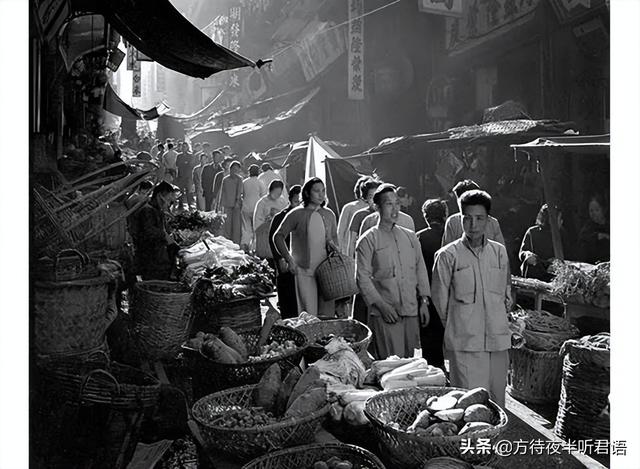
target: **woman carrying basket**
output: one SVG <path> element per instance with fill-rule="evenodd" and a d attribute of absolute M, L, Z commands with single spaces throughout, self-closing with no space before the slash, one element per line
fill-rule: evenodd
<path fill-rule="evenodd" d="M 318 178 L 312 178 L 305 183 L 302 189 L 302 206 L 292 210 L 287 214 L 273 237 L 275 247 L 286 262 L 289 270 L 295 277 L 297 299 L 299 310 L 321 318 L 333 318 L 335 314 L 335 301 L 325 301 L 319 293 L 315 277 L 316 268 L 326 259 L 329 253 L 338 250 L 337 229 L 335 213 L 326 207 L 326 196 L 324 182 Z M 291 252 L 287 249 L 286 238 L 291 234 Z"/>

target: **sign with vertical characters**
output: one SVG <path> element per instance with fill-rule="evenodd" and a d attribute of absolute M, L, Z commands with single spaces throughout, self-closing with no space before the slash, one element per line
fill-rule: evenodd
<path fill-rule="evenodd" d="M 137 59 L 134 63 L 134 66 L 132 76 L 132 97 L 141 97 L 141 87 L 142 83 L 141 78 L 142 77 L 141 72 L 141 63 Z"/>
<path fill-rule="evenodd" d="M 127 65 L 126 69 L 129 71 L 133 71 L 136 60 L 136 51 L 134 47 L 130 44 L 127 47 L 127 53 L 126 55 Z"/>
<path fill-rule="evenodd" d="M 241 7 L 232 7 L 229 9 L 228 26 L 229 49 L 235 52 L 239 52 L 239 44 L 241 25 Z M 235 91 L 240 91 L 240 82 L 238 74 L 236 70 L 230 70 L 229 79 L 227 84 L 229 88 Z"/>
<path fill-rule="evenodd" d="M 348 5 L 348 16 L 349 20 L 348 27 L 348 98 L 352 100 L 364 100 L 364 95 L 364 18 L 361 18 L 364 9 L 363 4 L 364 0 L 349 0 Z"/>

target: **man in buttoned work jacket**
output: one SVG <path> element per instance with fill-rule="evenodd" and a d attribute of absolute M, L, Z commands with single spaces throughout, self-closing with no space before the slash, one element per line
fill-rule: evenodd
<path fill-rule="evenodd" d="M 459 239 L 443 247 L 436 253 L 432 278 L 432 300 L 445 328 L 444 338 L 445 354 L 450 363 L 450 380 L 452 386 L 470 389 L 482 387 L 488 390 L 493 400 L 499 405 L 504 406 L 508 361 L 508 350 L 511 345 L 511 335 L 508 325 L 507 312 L 511 302 L 509 283 L 510 273 L 506 249 L 503 245 L 487 238 L 485 230 L 491 208 L 491 197 L 485 191 L 471 190 L 463 194 L 460 199 L 463 233 Z"/>

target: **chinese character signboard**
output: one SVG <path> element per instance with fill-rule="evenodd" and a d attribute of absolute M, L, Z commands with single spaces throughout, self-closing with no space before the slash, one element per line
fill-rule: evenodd
<path fill-rule="evenodd" d="M 134 47 L 130 44 L 127 47 L 127 70 L 133 70 L 133 68 L 136 62 L 136 51 Z"/>
<path fill-rule="evenodd" d="M 339 28 L 322 33 L 331 26 L 327 23 L 312 22 L 304 31 L 305 36 L 296 52 L 300 61 L 306 81 L 310 81 L 343 54 L 345 50 L 345 43 L 343 31 Z"/>
<path fill-rule="evenodd" d="M 164 93 L 166 89 L 166 85 L 165 70 L 163 66 L 155 62 L 155 76 L 156 92 L 160 93 Z"/>
<path fill-rule="evenodd" d="M 241 13 L 241 7 L 233 7 L 229 9 L 228 26 L 228 40 L 229 38 L 228 48 L 235 52 L 239 52 L 239 41 L 242 22 Z M 227 84 L 228 88 L 234 91 L 240 91 L 240 80 L 236 70 L 231 70 Z"/>
<path fill-rule="evenodd" d="M 348 27 L 348 98 L 354 100 L 364 100 L 364 95 L 364 20 L 362 17 L 364 8 L 363 6 L 364 0 L 349 0 L 348 5 L 348 16 L 349 20 Z"/>
<path fill-rule="evenodd" d="M 450 16 L 461 16 L 463 12 L 463 0 L 419 0 L 419 10 L 422 12 Z"/>
<path fill-rule="evenodd" d="M 446 49 L 451 53 L 461 52 L 479 44 L 489 39 L 500 35 L 533 19 L 535 11 L 541 0 L 469 0 L 462 18 L 446 17 Z"/>
<path fill-rule="evenodd" d="M 132 97 L 141 97 L 141 63 L 137 59 L 134 63 L 132 78 Z"/>

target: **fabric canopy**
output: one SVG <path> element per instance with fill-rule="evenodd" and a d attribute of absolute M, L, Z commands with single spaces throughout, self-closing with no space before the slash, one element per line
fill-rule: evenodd
<path fill-rule="evenodd" d="M 568 153 L 579 153 L 583 154 L 592 153 L 605 153 L 609 152 L 610 146 L 610 134 L 603 135 L 571 136 L 565 136 L 544 138 L 538 138 L 528 143 L 522 144 L 511 145 L 511 148 L 528 152 L 540 150 L 552 150 L 556 149 Z"/>
<path fill-rule="evenodd" d="M 175 9 L 169 0 L 120 0 L 100 1 L 76 0 L 75 5 L 77 9 L 104 15 L 108 22 L 129 42 L 139 51 L 166 67 L 184 74 L 199 78 L 205 78 L 220 71 L 256 65 L 254 62 L 230 50 L 215 43 L 192 24 Z"/>
<path fill-rule="evenodd" d="M 106 86 L 104 97 L 103 108 L 107 111 L 123 118 L 124 119 L 143 120 L 152 120 L 157 118 L 161 115 L 169 110 L 169 107 L 163 103 L 149 110 L 145 111 L 134 108 L 130 106 L 126 103 L 118 96 L 109 83 Z"/>

